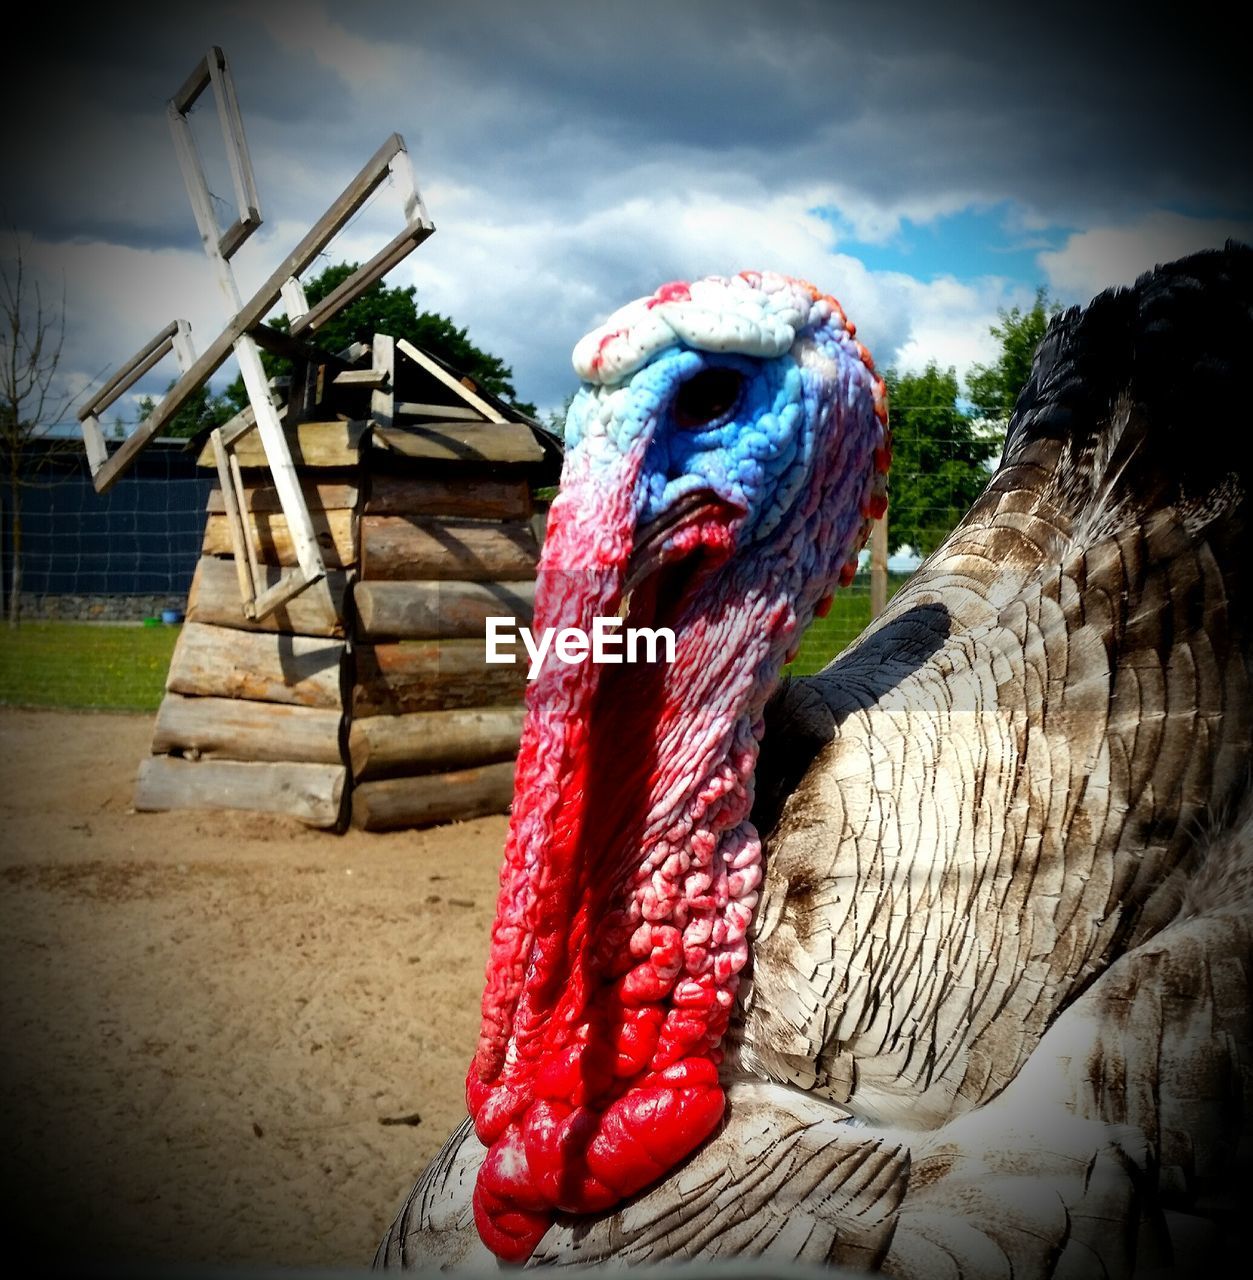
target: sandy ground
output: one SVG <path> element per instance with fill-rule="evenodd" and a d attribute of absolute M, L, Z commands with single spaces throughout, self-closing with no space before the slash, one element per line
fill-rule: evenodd
<path fill-rule="evenodd" d="M 462 1082 L 477 1030 L 477 1010 L 505 819 L 486 819 L 423 832 L 335 837 L 279 818 L 225 813 L 136 814 L 129 808 L 135 769 L 149 747 L 150 717 L 0 710 L 0 902 L 0 1150 L 8 1257 L 22 1237 L 49 1257 L 83 1256 L 98 1261 L 368 1265 L 379 1238 L 423 1166 L 464 1113 Z"/>

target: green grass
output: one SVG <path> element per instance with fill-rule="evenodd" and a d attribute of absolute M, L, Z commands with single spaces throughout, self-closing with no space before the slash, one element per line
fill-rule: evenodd
<path fill-rule="evenodd" d="M 138 623 L 114 624 L 30 621 L 13 630 L 0 622 L 0 704 L 23 706 L 104 710 L 155 711 L 161 699 L 178 626 L 146 627 Z"/>
<path fill-rule="evenodd" d="M 153 712 L 160 704 L 178 627 L 91 623 L 30 621 L 13 631 L 0 622 L 0 705 Z M 870 620 L 868 582 L 860 576 L 851 588 L 837 592 L 828 617 L 816 620 L 803 638 L 797 658 L 786 670 L 792 675 L 811 674 L 823 668 L 866 627 Z M 889 580 L 889 596 L 907 579 L 893 574 Z"/>
<path fill-rule="evenodd" d="M 849 588 L 836 591 L 831 610 L 825 618 L 816 618 L 803 637 L 797 657 L 785 670 L 790 675 L 808 675 L 819 671 L 859 635 L 870 622 L 869 575 L 859 575 Z M 888 582 L 889 599 L 910 575 L 890 574 Z"/>

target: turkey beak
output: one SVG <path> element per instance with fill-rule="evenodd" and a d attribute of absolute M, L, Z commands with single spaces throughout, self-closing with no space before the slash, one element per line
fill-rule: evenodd
<path fill-rule="evenodd" d="M 647 612 L 655 614 L 659 606 L 672 616 L 696 577 L 726 561 L 733 549 L 735 523 L 745 514 L 742 509 L 724 500 L 711 490 L 702 488 L 682 494 L 667 510 L 638 527 L 627 565 L 618 616 L 626 620 L 641 588 L 649 583 L 652 605 Z"/>

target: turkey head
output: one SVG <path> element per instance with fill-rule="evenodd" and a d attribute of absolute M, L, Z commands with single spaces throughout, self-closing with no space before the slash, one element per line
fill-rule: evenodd
<path fill-rule="evenodd" d="M 763 708 L 788 654 L 837 584 L 848 581 L 873 519 L 884 511 L 889 447 L 884 386 L 838 303 L 803 282 L 780 275 L 747 273 L 669 285 L 621 310 L 576 346 L 573 364 L 584 382 L 568 413 L 566 460 L 539 567 L 534 628 L 592 636 L 601 618 L 631 630 L 673 631 L 673 657 L 642 662 L 564 661 L 552 646 L 529 691 L 487 976 L 480 1041 L 467 1077 L 467 1101 L 477 1136 L 487 1149 L 474 1192 L 475 1221 L 485 1244 L 503 1260 L 525 1261 L 557 1213 L 607 1210 L 669 1171 L 717 1128 L 725 1104 L 718 1070 L 761 878 L 761 845 L 749 816 Z"/>

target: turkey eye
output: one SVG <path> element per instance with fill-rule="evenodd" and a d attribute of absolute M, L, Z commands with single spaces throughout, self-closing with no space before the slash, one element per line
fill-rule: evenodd
<path fill-rule="evenodd" d="M 677 427 L 686 430 L 702 427 L 729 413 L 738 401 L 743 379 L 739 372 L 730 368 L 718 367 L 707 369 L 697 374 L 680 386 L 674 404 L 674 419 Z"/>

